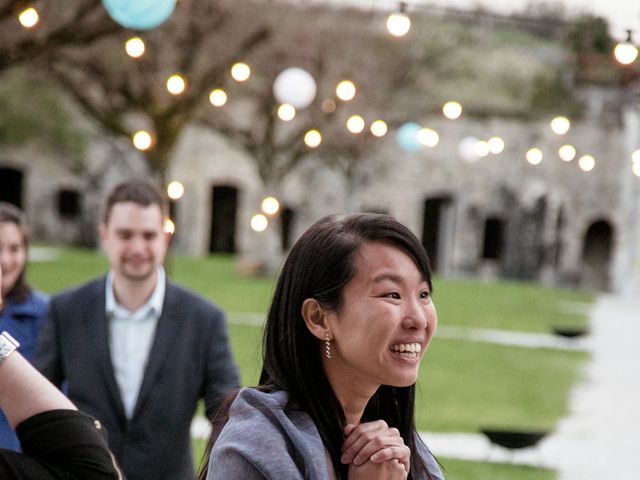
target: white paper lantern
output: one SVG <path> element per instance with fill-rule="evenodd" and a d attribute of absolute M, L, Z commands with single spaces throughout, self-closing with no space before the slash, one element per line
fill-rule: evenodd
<path fill-rule="evenodd" d="M 274 95 L 279 103 L 291 105 L 297 109 L 304 109 L 312 103 L 316 95 L 316 83 L 313 77 L 305 70 L 297 67 L 292 67 L 281 72 L 276 78 L 273 85 Z"/>

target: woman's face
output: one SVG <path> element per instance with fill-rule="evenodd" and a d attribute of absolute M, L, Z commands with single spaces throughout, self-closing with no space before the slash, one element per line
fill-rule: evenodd
<path fill-rule="evenodd" d="M 24 269 L 26 264 L 27 254 L 24 235 L 15 223 L 8 222 L 4 222 L 0 224 L 0 266 L 3 273 L 0 285 L 0 291 L 4 297 L 13 288 Z"/>
<path fill-rule="evenodd" d="M 350 388 L 360 385 L 367 389 L 377 389 L 381 384 L 402 387 L 413 385 L 417 379 L 419 364 L 436 329 L 437 317 L 427 283 L 411 258 L 402 250 L 387 243 L 371 242 L 363 245 L 355 255 L 355 275 L 343 289 L 343 301 L 340 309 L 327 317 L 332 338 L 331 347 L 332 359 L 323 358 L 328 377 L 333 382 L 343 382 L 345 387 Z"/>

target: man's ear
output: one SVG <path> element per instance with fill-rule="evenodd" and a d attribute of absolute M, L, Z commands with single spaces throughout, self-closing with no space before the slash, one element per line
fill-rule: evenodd
<path fill-rule="evenodd" d="M 304 300 L 301 310 L 301 313 L 307 327 L 312 334 L 317 338 L 321 340 L 325 339 L 327 334 L 330 334 L 330 327 L 327 320 L 330 315 L 330 313 L 323 308 L 316 299 L 308 298 Z"/>
<path fill-rule="evenodd" d="M 98 231 L 100 240 L 103 245 L 104 245 L 107 235 L 107 227 L 104 223 L 100 223 L 98 227 Z"/>

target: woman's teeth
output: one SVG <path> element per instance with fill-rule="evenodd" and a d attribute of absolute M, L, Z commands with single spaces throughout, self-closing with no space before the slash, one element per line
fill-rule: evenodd
<path fill-rule="evenodd" d="M 394 352 L 405 353 L 421 353 L 421 343 L 405 343 L 403 344 L 398 344 L 390 346 L 390 350 Z"/>

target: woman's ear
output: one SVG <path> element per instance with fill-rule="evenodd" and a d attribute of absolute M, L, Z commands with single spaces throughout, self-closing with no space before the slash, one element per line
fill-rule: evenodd
<path fill-rule="evenodd" d="M 308 298 L 304 300 L 301 310 L 301 313 L 307 327 L 312 334 L 317 338 L 321 340 L 325 339 L 327 334 L 331 332 L 327 320 L 329 314 L 319 303 L 316 299 Z"/>

